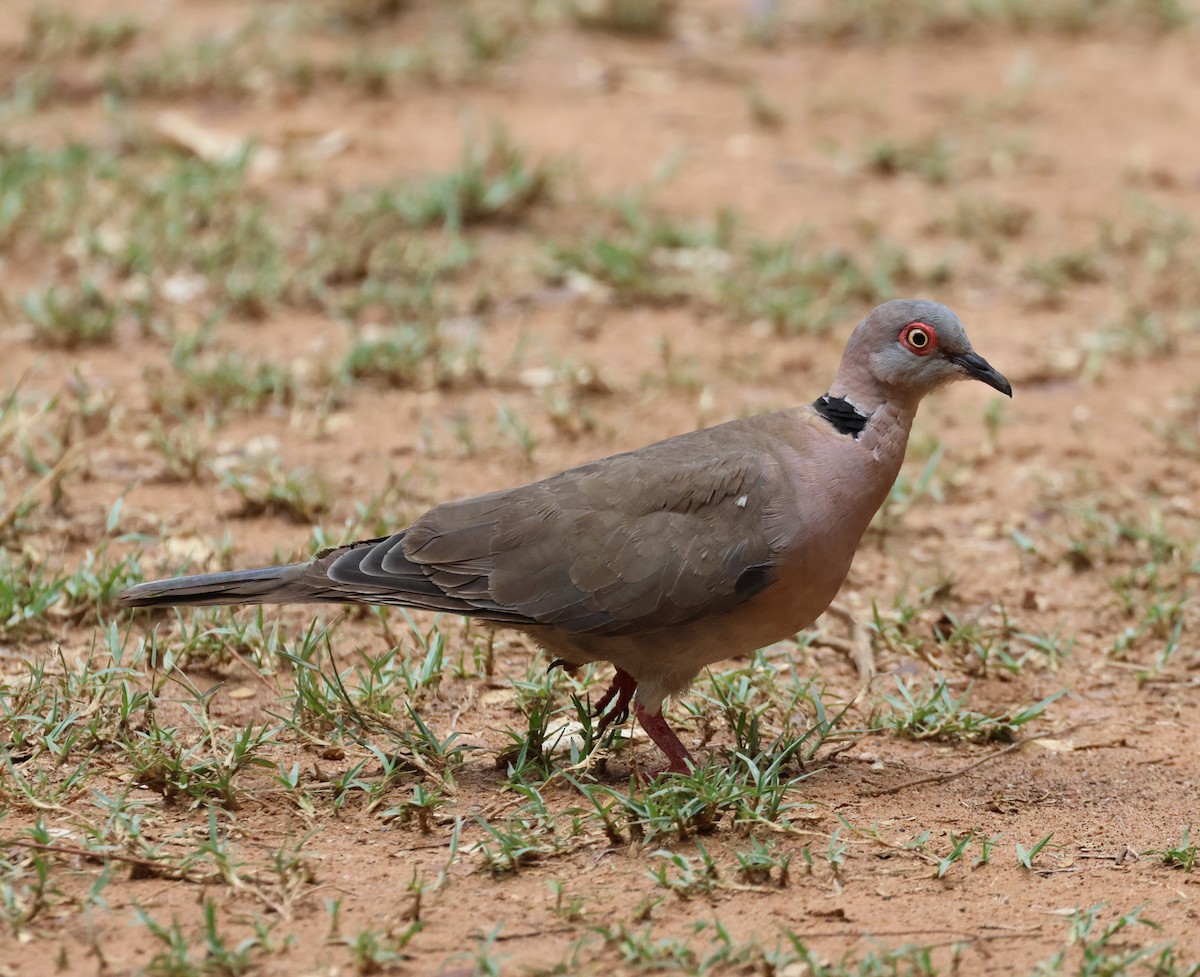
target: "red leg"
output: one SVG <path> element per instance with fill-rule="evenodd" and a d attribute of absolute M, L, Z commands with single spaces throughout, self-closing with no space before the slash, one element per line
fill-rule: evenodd
<path fill-rule="evenodd" d="M 635 707 L 637 719 L 653 741 L 663 752 L 669 761 L 665 770 L 674 773 L 689 773 L 689 763 L 695 763 L 689 752 L 661 714 L 651 714 L 640 704 Z"/>
<path fill-rule="evenodd" d="M 614 722 L 621 724 L 628 718 L 630 704 L 637 685 L 636 680 L 624 670 L 617 669 L 610 687 L 597 703 L 594 715 L 600 719 L 597 730 L 597 734 L 601 734 Z"/>

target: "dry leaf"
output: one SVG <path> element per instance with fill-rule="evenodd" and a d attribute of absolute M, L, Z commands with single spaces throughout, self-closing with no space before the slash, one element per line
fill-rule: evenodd
<path fill-rule="evenodd" d="M 155 120 L 154 127 L 158 135 L 169 144 L 192 154 L 202 160 L 215 163 L 226 163 L 236 160 L 250 148 L 252 153 L 249 163 L 249 172 L 255 176 L 269 176 L 278 171 L 281 162 L 279 152 L 269 147 L 251 145 L 250 140 L 220 132 L 206 127 L 179 111 L 169 110 L 159 114 Z"/>

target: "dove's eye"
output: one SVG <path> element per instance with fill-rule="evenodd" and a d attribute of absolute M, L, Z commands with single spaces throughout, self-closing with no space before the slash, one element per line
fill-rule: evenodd
<path fill-rule="evenodd" d="M 929 355 L 936 347 L 936 335 L 932 329 L 923 323 L 918 322 L 906 326 L 899 336 L 900 342 L 909 350 L 915 354 L 920 356 Z"/>

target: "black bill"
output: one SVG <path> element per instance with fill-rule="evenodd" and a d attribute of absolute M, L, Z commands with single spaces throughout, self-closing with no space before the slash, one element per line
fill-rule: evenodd
<path fill-rule="evenodd" d="M 1009 397 L 1013 396 L 1010 382 L 983 358 L 973 351 L 950 358 L 969 376 L 983 382 Z"/>

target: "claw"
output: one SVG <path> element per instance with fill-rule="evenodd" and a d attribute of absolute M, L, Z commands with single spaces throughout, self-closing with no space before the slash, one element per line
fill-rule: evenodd
<path fill-rule="evenodd" d="M 695 763 L 688 750 L 669 726 L 661 714 L 651 714 L 640 704 L 634 707 L 638 721 L 667 757 L 668 765 L 662 770 L 645 776 L 650 780 L 659 772 L 682 773 L 686 774 Z M 628 719 L 637 682 L 628 672 L 617 669 L 611 684 L 602 697 L 598 701 L 592 716 L 599 718 L 597 736 L 601 735 L 612 723 L 622 724 Z"/>
<path fill-rule="evenodd" d="M 600 720 L 596 732 L 601 735 L 613 723 L 622 724 L 629 718 L 630 705 L 638 683 L 632 676 L 618 668 L 611 685 L 597 703 L 593 715 Z"/>

